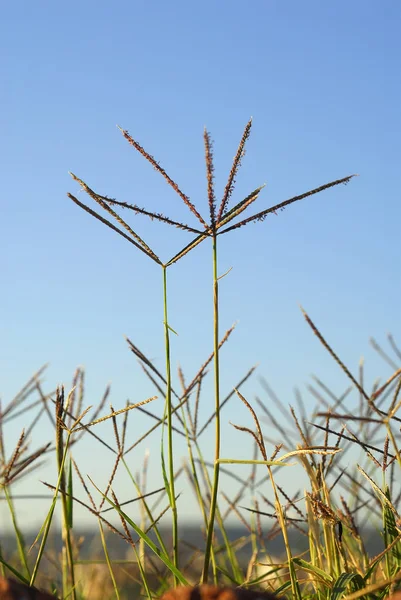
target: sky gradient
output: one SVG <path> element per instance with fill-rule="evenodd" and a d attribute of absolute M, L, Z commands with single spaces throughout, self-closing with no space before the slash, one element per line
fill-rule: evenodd
<path fill-rule="evenodd" d="M 360 356 L 365 356 L 368 390 L 377 376 L 385 380 L 392 372 L 368 344 L 371 335 L 385 346 L 388 331 L 401 343 L 400 320 L 399 234 L 400 230 L 401 84 L 399 73 L 401 4 L 361 0 L 327 3 L 268 0 L 203 2 L 71 2 L 67 4 L 15 2 L 3 7 L 0 42 L 1 112 L 2 217 L 0 221 L 2 292 L 0 299 L 0 395 L 6 404 L 39 366 L 50 361 L 44 385 L 48 392 L 62 382 L 68 390 L 76 366 L 86 366 L 86 404 L 96 404 L 109 380 L 112 384 L 110 400 L 116 409 L 154 394 L 123 340 L 126 334 L 163 369 L 162 274 L 155 264 L 66 198 L 68 190 L 95 208 L 67 173 L 71 170 L 99 192 L 196 225 L 192 214 L 165 182 L 125 140 L 115 125 L 126 128 L 160 163 L 207 218 L 208 212 L 202 131 L 206 125 L 214 141 L 216 196 L 220 199 L 245 123 L 253 116 L 252 132 L 233 196 L 233 204 L 263 183 L 267 184 L 250 214 L 338 178 L 358 174 L 347 186 L 339 186 L 288 207 L 285 211 L 220 238 L 219 274 L 233 268 L 221 282 L 221 332 L 239 322 L 222 356 L 222 394 L 226 395 L 254 363 L 285 404 L 294 402 L 293 387 L 300 387 L 308 410 L 316 405 L 306 387 L 313 372 L 339 395 L 348 385 L 347 380 L 307 326 L 298 305 L 302 305 L 353 373 L 357 373 Z M 170 324 L 179 335 L 172 340 L 173 368 L 181 364 L 189 381 L 212 350 L 212 288 L 211 245 L 207 241 L 169 270 Z M 133 227 L 165 261 L 189 240 L 181 231 L 124 212 Z M 250 442 L 228 422 L 252 423 L 244 408 L 234 399 L 223 416 L 223 455 L 249 457 Z M 156 470 L 149 486 L 160 484 L 158 433 L 134 455 L 139 467 L 147 447 Z M 103 481 L 103 461 L 93 461 L 92 446 L 83 444 L 82 469 Z M 266 398 L 257 376 L 244 388 L 248 399 Z M 202 419 L 210 415 L 214 402 L 209 384 L 201 410 Z M 20 419 L 8 427 L 9 452 L 24 423 Z M 151 422 L 141 417 L 132 428 L 133 439 Z M 47 421 L 43 418 L 42 437 L 52 436 Z M 103 436 L 113 439 L 111 426 L 103 428 Z M 29 489 L 40 492 L 41 484 L 33 482 Z M 179 445 L 177 461 L 186 452 Z M 51 481 L 55 471 L 44 467 Z M 154 411 L 162 412 L 162 398 Z M 204 439 L 212 445 L 212 431 Z"/>

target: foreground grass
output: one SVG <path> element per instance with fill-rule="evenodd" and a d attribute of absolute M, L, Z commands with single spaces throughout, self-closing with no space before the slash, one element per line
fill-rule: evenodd
<path fill-rule="evenodd" d="M 117 226 L 69 193 L 68 197 L 161 267 L 165 370 L 161 373 L 131 340 L 128 344 L 158 395 L 166 399 L 162 416 L 144 407 L 157 396 L 102 415 L 108 392 L 95 410 L 84 409 L 84 373 L 78 369 L 68 396 L 61 387 L 53 394 L 43 393 L 38 372 L 1 413 L 1 425 L 30 408 L 31 394 L 39 394 L 39 401 L 54 427 L 56 444 L 29 451 L 29 435 L 35 422 L 23 432 L 11 456 L 6 456 L 3 436 L 1 441 L 2 489 L 16 536 L 18 559 L 14 561 L 0 553 L 2 571 L 34 586 L 47 573 L 47 586 L 64 598 L 94 598 L 95 590 L 88 587 L 73 523 L 74 504 L 84 506 L 97 522 L 103 551 L 103 573 L 97 585 L 104 599 L 107 579 L 111 597 L 125 598 L 125 584 L 121 579 L 122 572 L 135 587 L 137 597 L 157 598 L 167 587 L 201 580 L 264 587 L 298 600 L 310 596 L 335 600 L 343 596 L 382 598 L 395 588 L 401 572 L 401 533 L 398 513 L 400 469 L 399 435 L 395 428 L 398 422 L 400 369 L 386 383 L 370 392 L 365 391 L 362 366 L 358 380 L 347 369 L 307 314 L 303 313 L 313 332 L 349 379 L 360 398 L 359 410 L 349 412 L 348 390 L 339 398 L 318 380 L 313 392 L 323 408 L 305 419 L 303 404 L 289 411 L 274 397 L 257 403 L 276 430 L 272 440 L 263 433 L 256 411 L 240 390 L 254 370 L 247 372 L 225 399 L 220 390 L 220 352 L 232 332 L 232 328 L 222 336 L 219 329 L 219 294 L 218 243 L 221 235 L 267 217 L 293 203 L 350 180 L 352 175 L 329 183 L 239 220 L 239 216 L 257 200 L 262 189 L 258 187 L 232 208 L 228 207 L 251 127 L 250 121 L 243 132 L 220 204 L 216 203 L 212 144 L 208 132 L 204 132 L 209 215 L 207 220 L 154 158 L 124 130 L 123 136 L 167 181 L 199 222 L 197 228 L 95 192 L 81 178 L 71 175 L 97 204 L 116 220 Z M 188 385 L 179 371 L 180 390 L 173 386 L 170 343 L 171 329 L 168 312 L 168 269 L 208 239 L 211 243 L 212 298 L 211 353 Z M 28 550 L 19 527 L 12 493 L 13 484 L 36 466 L 47 453 L 54 452 L 56 469 L 55 481 L 44 483 L 52 493 L 51 504 L 33 546 Z M 115 445 L 107 448 L 116 458 L 105 490 L 90 478 L 85 480 L 71 451 L 81 438 L 92 436 L 94 444 L 106 444 L 96 433 L 96 425 L 108 420 L 114 429 Z M 126 209 L 193 234 L 193 240 L 164 262 L 116 211 Z M 249 409 L 249 425 L 235 426 L 241 435 L 252 436 L 256 454 L 247 460 L 221 457 L 221 410 L 232 396 Z M 180 530 L 176 482 L 184 473 L 196 498 L 205 538 L 203 547 L 187 549 L 184 561 L 180 549 Z M 141 478 L 132 472 L 127 455 L 158 427 L 162 433 L 160 487 L 145 494 L 146 464 Z M 380 516 L 384 551 L 375 559 L 367 555 L 357 516 Z M 114 489 L 115 476 L 123 469 L 141 507 L 141 519 L 133 521 Z M 49 536 L 58 501 L 62 517 L 62 553 L 49 576 L 48 553 Z M 210 363 L 213 367 L 215 409 L 204 425 L 199 424 L 202 386 Z M 144 411 L 154 419 L 155 425 L 128 447 L 127 429 L 132 411 Z M 291 497 L 279 480 L 283 469 L 292 478 L 292 469 L 303 468 L 309 486 L 306 491 Z M 111 558 L 105 529 L 121 537 L 131 549 L 129 562 L 122 566 Z M 202 433 L 213 423 L 216 432 L 213 465 L 207 463 L 202 446 Z M 183 469 L 176 469 L 174 447 L 177 436 L 186 437 L 189 458 Z M 235 498 L 227 498 L 219 485 L 223 469 L 236 478 L 240 485 Z M 244 523 L 249 534 L 236 542 L 230 539 L 226 520 L 234 515 Z M 293 527 L 308 539 L 308 552 L 301 556 L 294 555 L 289 534 Z M 285 552 L 280 564 L 269 552 L 269 537 L 282 535 Z M 344 456 L 357 446 L 365 458 L 353 468 L 345 467 Z M 166 513 L 171 516 L 171 544 L 167 542 L 158 524 Z M 250 543 L 253 553 L 247 565 L 242 563 L 241 548 Z M 249 466 L 249 475 L 242 479 L 235 474 L 237 464 Z M 262 514 L 273 522 L 268 535 L 264 534 L 261 525 Z M 119 516 L 119 528 L 104 514 L 107 507 Z M 256 468 L 266 468 L 266 477 L 256 482 Z M 242 507 L 248 491 L 252 490 L 252 506 Z M 394 352 L 399 360 L 401 354 L 391 337 Z M 77 488 L 84 489 L 85 500 L 80 499 Z"/>

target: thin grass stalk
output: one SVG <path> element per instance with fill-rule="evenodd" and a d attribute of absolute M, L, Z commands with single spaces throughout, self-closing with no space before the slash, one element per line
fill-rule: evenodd
<path fill-rule="evenodd" d="M 192 478 L 192 482 L 198 502 L 199 506 L 202 516 L 204 523 L 206 529 L 208 524 L 207 518 L 207 514 L 204 502 L 203 501 L 201 490 L 194 457 L 192 447 L 190 436 L 188 428 L 186 421 L 184 408 L 181 408 L 182 416 L 184 423 L 184 428 L 186 437 L 188 453 L 189 457 L 190 469 L 188 469 L 190 473 Z M 214 557 L 214 553 L 212 551 L 212 561 Z"/>
<path fill-rule="evenodd" d="M 33 587 L 37 575 L 40 564 L 46 545 L 50 529 L 55 508 L 61 485 L 62 478 L 72 432 L 68 431 L 66 440 L 60 469 L 59 470 L 57 483 L 54 489 L 54 494 L 52 504 L 46 517 L 43 525 L 41 531 L 43 530 L 42 538 L 39 550 L 31 576 L 29 585 Z"/>
<path fill-rule="evenodd" d="M 171 372 L 170 347 L 170 334 L 168 321 L 167 298 L 167 268 L 163 264 L 163 294 L 164 316 L 165 349 L 166 367 L 166 404 L 167 408 L 168 450 L 169 486 L 170 491 L 169 497 L 172 513 L 172 530 L 173 552 L 173 564 L 178 570 L 178 515 L 176 501 L 174 471 L 173 438 L 172 415 L 172 395 Z M 178 579 L 174 575 L 174 584 L 178 585 Z"/>
<path fill-rule="evenodd" d="M 233 545 L 231 544 L 224 526 L 224 522 L 217 502 L 216 505 L 216 519 L 220 529 L 223 539 L 234 577 L 238 580 L 238 576 L 240 569 Z M 202 472 L 205 483 L 209 490 L 212 490 L 212 485 L 207 468 L 207 465 L 200 448 L 197 439 L 194 442 L 199 458 L 199 462 L 202 467 Z M 211 550 L 214 582 L 217 582 L 217 572 L 215 569 L 215 563 L 213 559 L 214 550 L 212 545 Z"/>
<path fill-rule="evenodd" d="M 69 573 L 69 579 L 66 572 L 63 568 L 63 581 L 68 582 L 71 586 L 71 596 L 73 600 L 76 600 L 76 590 L 74 564 L 74 560 L 72 546 L 71 531 L 70 514 L 69 505 L 71 505 L 71 500 L 66 496 L 65 475 L 64 465 L 62 468 L 63 454 L 63 449 L 62 446 L 56 449 L 59 463 L 59 468 L 62 473 L 62 476 L 60 484 L 61 498 L 63 522 L 62 525 L 62 535 L 66 556 L 66 567 Z M 67 591 L 67 586 L 64 589 L 65 596 Z"/>
<path fill-rule="evenodd" d="M 339 577 L 342 571 L 341 566 L 341 559 L 335 531 L 335 525 L 337 525 L 337 522 L 330 522 L 326 523 L 328 538 L 330 542 L 330 548 L 332 552 L 333 567 L 335 572 L 336 577 Z M 327 486 L 325 479 L 323 479 L 322 486 L 322 491 L 324 500 L 328 507 L 332 510 L 331 504 L 330 493 Z M 333 510 L 333 516 L 335 516 Z"/>
<path fill-rule="evenodd" d="M 117 583 L 114 575 L 112 563 L 108 550 L 106 541 L 102 522 L 99 520 L 98 522 L 101 541 L 110 576 L 112 581 L 113 587 L 117 600 L 120 600 L 120 596 Z"/>
<path fill-rule="evenodd" d="M 280 502 L 276 485 L 271 467 L 267 466 L 268 471 L 274 494 L 277 514 L 285 546 L 288 563 L 291 586 L 294 600 L 301 600 L 301 592 L 295 569 L 288 534 L 287 526 L 282 507 Z"/>
<path fill-rule="evenodd" d="M 188 585 L 187 581 L 183 575 L 175 566 L 170 559 L 168 555 L 161 551 L 145 532 L 143 532 L 137 524 L 117 505 L 107 497 L 103 493 L 100 488 L 96 486 L 91 478 L 89 476 L 89 480 L 95 488 L 118 513 L 136 533 L 140 537 L 144 539 L 147 545 L 158 558 L 162 561 L 172 574 L 177 577 L 182 585 Z"/>
<path fill-rule="evenodd" d="M 21 562 L 25 570 L 25 575 L 29 580 L 30 576 L 30 570 L 28 565 L 25 547 L 25 543 L 17 522 L 17 520 L 14 505 L 8 489 L 8 485 L 4 485 L 4 493 L 10 512 L 14 529 L 16 536 L 18 551 Z"/>
<path fill-rule="evenodd" d="M 219 361 L 219 315 L 218 292 L 217 255 L 217 238 L 215 232 L 213 238 L 213 299 L 214 353 L 215 397 L 215 456 L 213 480 L 206 544 L 204 562 L 202 576 L 202 582 L 207 583 L 211 549 L 216 511 L 220 467 L 219 463 L 220 455 L 220 440 L 221 432 L 220 409 Z"/>
<path fill-rule="evenodd" d="M 205 526 L 207 529 L 208 524 L 206 507 L 202 495 L 201 490 L 191 443 L 190 436 L 186 421 L 184 408 L 182 408 L 182 415 L 186 437 L 190 464 L 190 470 L 192 477 L 195 492 L 202 515 Z M 217 568 L 214 550 L 212 546 L 211 551 L 212 568 L 215 580 L 217 580 Z M 199 450 L 196 440 L 195 441 L 195 447 Z M 201 460 L 203 458 L 198 451 Z M 203 464 L 203 466 L 206 472 L 207 470 Z"/>

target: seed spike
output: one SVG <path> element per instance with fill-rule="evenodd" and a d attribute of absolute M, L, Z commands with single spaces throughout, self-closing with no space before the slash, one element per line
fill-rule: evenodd
<path fill-rule="evenodd" d="M 248 138 L 249 138 L 252 124 L 252 117 L 251 117 L 245 128 L 233 162 L 220 206 L 217 218 L 218 224 L 221 220 L 224 213 L 225 214 L 228 204 L 234 188 L 237 173 L 241 165 L 242 160 L 245 155 L 245 145 Z"/>

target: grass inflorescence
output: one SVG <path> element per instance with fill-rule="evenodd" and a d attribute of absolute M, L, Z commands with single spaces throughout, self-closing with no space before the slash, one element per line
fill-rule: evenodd
<path fill-rule="evenodd" d="M 309 326 L 351 384 L 339 397 L 316 377 L 308 390 L 318 403 L 315 413 L 308 417 L 300 392 L 296 392 L 296 407 L 286 408 L 266 383 L 262 384 L 268 399 L 255 398 L 262 417 L 241 390 L 256 369 L 252 366 L 223 396 L 220 381 L 220 353 L 234 328 L 220 334 L 218 237 L 278 212 L 291 204 L 351 180 L 353 175 L 332 181 L 245 217 L 245 213 L 261 195 L 263 186 L 256 187 L 246 197 L 230 206 L 252 124 L 250 120 L 243 131 L 220 202 L 215 191 L 213 145 L 209 131 L 204 131 L 208 216 L 202 216 L 203 208 L 196 207 L 171 176 L 126 130 L 120 129 L 124 137 L 172 187 L 197 222 L 190 224 L 97 192 L 76 175 L 70 174 L 86 194 L 108 215 L 108 219 L 69 193 L 69 198 L 161 267 L 165 365 L 162 371 L 128 338 L 127 345 L 138 361 L 156 395 L 101 416 L 109 394 L 108 388 L 97 407 L 84 408 L 84 370 L 78 369 L 67 397 L 62 387 L 45 394 L 39 371 L 0 413 L 0 460 L 1 496 L 7 503 L 16 542 L 17 556 L 9 556 L 0 548 L 1 574 L 12 575 L 28 585 L 43 584 L 63 598 L 95 598 L 97 584 L 100 597 L 133 597 L 156 598 L 169 587 L 201 581 L 267 589 L 294 599 L 383 598 L 396 588 L 401 577 L 401 520 L 397 509 L 400 499 L 399 398 L 401 387 L 400 350 L 391 335 L 389 339 L 394 359 L 373 342 L 375 349 L 395 372 L 383 385 L 376 384 L 370 393 L 366 388 L 363 363 L 354 377 L 306 312 L 302 311 Z M 178 373 L 179 389 L 173 384 L 170 336 L 175 333 L 169 322 L 169 269 L 208 239 L 211 245 L 211 265 L 213 320 L 210 326 L 211 353 L 188 383 L 181 368 Z M 48 512 L 30 548 L 19 527 L 14 484 L 54 453 L 56 474 L 53 482 L 42 482 L 51 493 Z M 173 256 L 161 258 L 118 211 L 122 210 L 166 224 L 194 236 Z M 233 424 L 239 435 L 249 436 L 255 450 L 249 459 L 221 456 L 222 409 L 235 398 L 249 411 L 249 424 Z M 106 488 L 83 476 L 76 455 L 71 454 L 84 436 L 88 443 L 101 444 L 114 458 Z M 161 432 L 160 486 L 148 491 L 148 458 L 141 472 L 132 472 L 129 453 L 156 431 Z M 80 556 L 81 543 L 74 527 L 74 506 L 81 506 L 97 521 L 102 555 L 85 562 Z M 183 479 L 198 505 L 203 545 L 182 539 L 179 504 Z M 10 455 L 5 454 L 4 425 L 21 414 L 28 416 L 36 406 L 40 412 L 23 431 Z M 30 435 L 41 415 L 46 414 L 54 429 L 54 440 L 30 452 Z M 378 556 L 369 555 L 362 525 L 367 516 L 381 525 L 382 549 Z M 55 561 L 48 557 L 49 537 L 58 503 L 61 514 L 61 556 Z M 211 364 L 214 383 L 214 407 L 209 417 L 201 423 L 202 390 Z M 151 417 L 153 425 L 133 440 L 127 434 L 133 410 Z M 287 490 L 282 475 L 299 467 L 303 468 L 306 484 L 304 491 Z M 110 532 L 130 547 L 129 559 L 117 561 L 110 552 Z M 211 464 L 205 457 L 201 436 L 212 423 L 214 427 L 214 456 Z M 117 497 L 114 482 L 122 471 L 135 496 L 128 500 Z M 96 434 L 96 426 L 108 420 L 115 437 L 112 445 Z M 178 437 L 185 440 L 189 459 L 178 467 L 175 449 Z M 237 493 L 230 499 L 220 485 L 221 477 L 230 477 L 237 485 Z M 229 522 L 236 518 L 245 533 L 232 540 Z M 89 566 L 103 567 L 88 593 Z M 280 535 L 283 552 L 280 557 L 271 555 L 271 543 Z M 165 397 L 163 412 L 146 405 L 157 397 Z M 351 391 L 358 395 L 358 411 L 348 409 Z M 292 547 L 293 532 L 303 539 L 303 550 Z M 247 465 L 250 473 L 245 477 L 236 473 L 237 465 Z M 352 469 L 348 457 L 358 451 L 360 457 Z M 170 517 L 170 535 L 166 536 L 162 521 Z M 139 519 L 132 518 L 131 503 L 139 507 Z M 265 432 L 260 420 L 268 420 Z M 118 515 L 117 525 L 109 516 Z"/>

